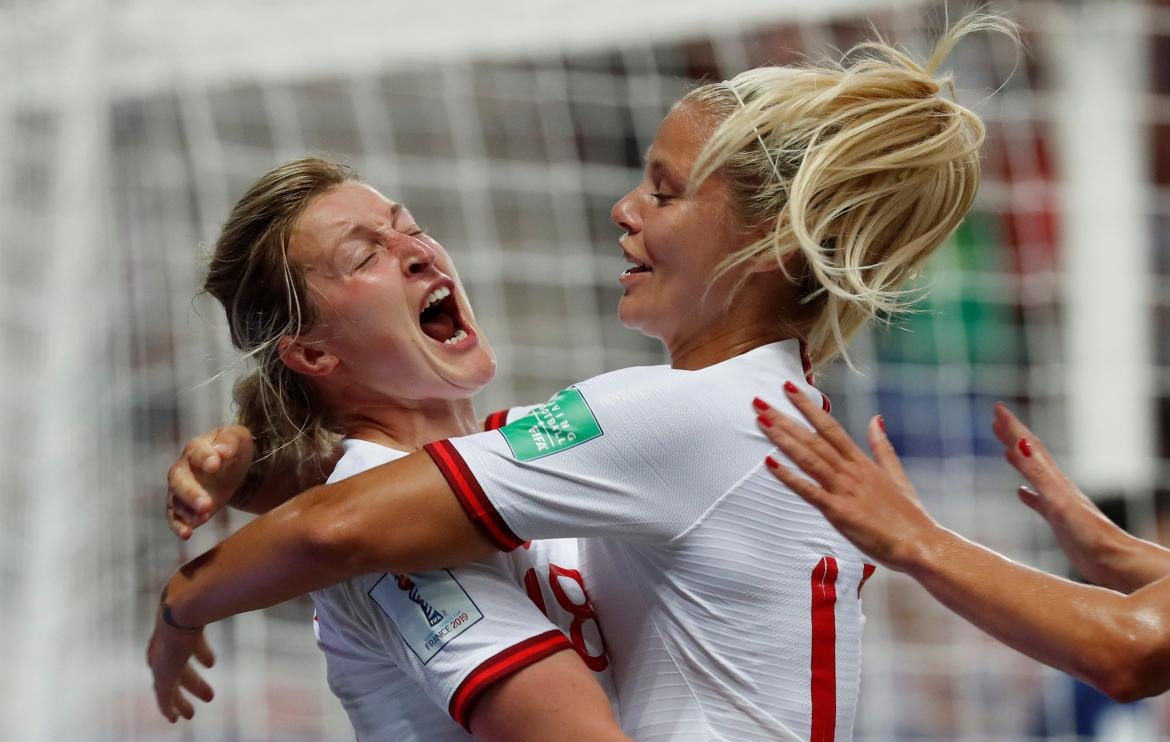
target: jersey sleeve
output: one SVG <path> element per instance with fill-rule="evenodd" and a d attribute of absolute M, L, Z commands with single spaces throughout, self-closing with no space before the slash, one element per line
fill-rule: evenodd
<path fill-rule="evenodd" d="M 562 391 L 521 418 L 496 430 L 427 445 L 427 450 L 473 522 L 501 549 L 509 550 L 530 539 L 600 536 L 643 541 L 667 541 L 687 531 L 772 448 L 756 429 L 747 404 L 738 412 L 743 422 L 728 420 L 728 405 L 715 403 L 709 394 L 675 378 L 641 378 L 636 374 L 607 378 L 605 384 L 582 384 Z"/>
<path fill-rule="evenodd" d="M 502 409 L 495 411 L 490 414 L 483 420 L 482 427 L 483 431 L 489 431 L 496 430 L 512 422 L 529 414 L 537 405 L 522 406 Z"/>
<path fill-rule="evenodd" d="M 408 575 L 385 574 L 368 588 L 367 596 L 376 606 L 375 627 L 389 653 L 404 672 L 421 685 L 429 697 L 462 726 L 469 728 L 469 711 L 482 692 L 508 676 L 559 651 L 573 647 L 564 633 L 542 614 L 518 582 L 507 556 L 503 554 L 451 570 L 438 570 Z"/>

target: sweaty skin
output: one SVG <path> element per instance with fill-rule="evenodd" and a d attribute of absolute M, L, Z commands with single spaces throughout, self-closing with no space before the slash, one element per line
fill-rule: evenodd
<path fill-rule="evenodd" d="M 941 603 L 997 639 L 1032 658 L 1076 676 L 1122 702 L 1162 693 L 1170 687 L 1170 575 L 1170 563 L 1161 547 L 1131 549 L 1132 559 L 1116 559 L 1108 571 L 1120 585 L 1136 585 L 1151 574 L 1159 576 L 1128 595 L 1100 587 L 1079 584 L 1020 565 L 941 526 L 924 510 L 883 429 L 881 417 L 874 417 L 867 431 L 873 459 L 862 453 L 836 421 L 808 398 L 786 384 L 785 393 L 813 427 L 813 431 L 776 412 L 761 399 L 755 403 L 761 429 L 796 468 L 769 458 L 765 463 L 775 476 L 816 508 L 856 546 L 887 567 L 910 575 Z M 1034 436 L 1012 438 L 1023 426 L 1005 409 L 997 413 L 997 434 L 1025 459 L 1037 459 L 1041 466 L 1018 466 L 1037 489 L 1023 496 L 1025 502 L 1049 519 L 1070 556 L 1084 557 L 1096 544 L 1117 538 L 1115 533 L 1100 538 L 1088 534 L 1110 530 L 1066 489 L 1050 487 L 1061 483 L 1046 451 Z"/>

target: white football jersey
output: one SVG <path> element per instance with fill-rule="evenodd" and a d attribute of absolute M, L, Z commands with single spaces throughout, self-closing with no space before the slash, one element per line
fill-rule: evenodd
<path fill-rule="evenodd" d="M 504 550 L 531 538 L 582 537 L 582 572 L 604 627 L 625 731 L 638 740 L 850 740 L 858 692 L 862 616 L 859 589 L 874 568 L 812 507 L 782 485 L 762 465 L 766 455 L 780 456 L 758 428 L 751 402 L 755 394 L 775 400 L 781 412 L 800 418 L 780 389 L 790 379 L 827 406 L 827 401 L 812 387 L 799 341 L 773 343 L 700 371 L 676 370 L 666 366 L 632 368 L 605 374 L 571 387 L 499 430 L 435 443 L 426 447 L 472 519 Z"/>
<path fill-rule="evenodd" d="M 449 569 L 405 575 L 371 574 L 312 593 L 315 608 L 314 627 L 319 647 L 325 652 L 329 686 L 345 708 L 360 741 L 467 740 L 468 709 L 483 690 L 514 672 L 563 649 L 575 648 L 616 703 L 603 641 L 578 569 L 577 542 L 569 538 L 529 544 L 511 553 Z M 371 442 L 347 438 L 343 455 L 328 481 L 335 482 L 406 454 Z"/>

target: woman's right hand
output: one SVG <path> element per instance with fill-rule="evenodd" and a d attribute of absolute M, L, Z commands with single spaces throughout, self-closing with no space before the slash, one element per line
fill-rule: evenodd
<path fill-rule="evenodd" d="M 245 479 L 253 460 L 254 450 L 251 432 L 243 426 L 233 425 L 214 429 L 191 439 L 184 448 L 179 458 L 169 469 L 167 478 L 166 513 L 167 521 L 173 532 L 183 540 L 189 539 L 195 528 L 207 522 L 212 516 L 229 503 Z"/>

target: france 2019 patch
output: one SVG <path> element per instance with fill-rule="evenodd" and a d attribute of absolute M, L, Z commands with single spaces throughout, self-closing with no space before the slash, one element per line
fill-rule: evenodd
<path fill-rule="evenodd" d="M 529 414 L 499 429 L 504 436 L 515 458 L 520 461 L 529 461 L 568 449 L 602 435 L 603 431 L 580 391 L 574 387 L 559 392 L 547 402 L 534 408 Z"/>
<path fill-rule="evenodd" d="M 423 664 L 427 664 L 446 645 L 483 618 L 483 614 L 453 575 L 447 570 L 435 570 L 409 575 L 384 575 L 367 593 L 382 609 L 398 630 L 407 645 Z"/>

